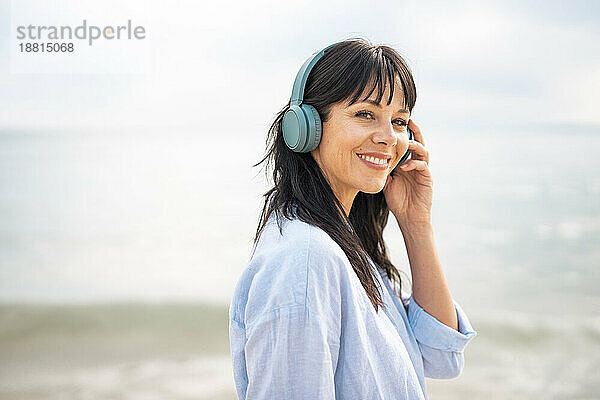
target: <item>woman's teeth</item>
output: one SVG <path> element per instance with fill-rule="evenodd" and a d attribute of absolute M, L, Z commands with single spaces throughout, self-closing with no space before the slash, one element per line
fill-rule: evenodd
<path fill-rule="evenodd" d="M 372 156 L 367 156 L 359 154 L 358 155 L 359 157 L 373 163 L 383 165 L 388 164 L 388 160 L 382 159 L 377 158 Z"/>

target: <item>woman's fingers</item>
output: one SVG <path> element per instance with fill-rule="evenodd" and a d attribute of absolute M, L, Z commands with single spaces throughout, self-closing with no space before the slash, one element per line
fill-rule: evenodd
<path fill-rule="evenodd" d="M 409 128 L 413 131 L 415 138 L 416 141 L 420 142 L 423 146 L 425 145 L 422 133 L 421 133 L 420 129 L 417 124 L 415 124 L 413 120 L 409 118 L 408 128 Z"/>
<path fill-rule="evenodd" d="M 420 160 L 416 160 L 412 159 L 407 162 L 403 164 L 400 166 L 402 171 L 419 170 L 427 170 L 428 168 L 428 164 L 426 161 Z"/>
<path fill-rule="evenodd" d="M 415 155 L 421 157 L 417 160 L 423 160 L 427 162 L 429 162 L 429 153 L 427 149 L 423 146 L 423 144 L 413 140 L 414 141 L 409 141 L 409 149 L 412 150 L 411 159 L 415 156 Z"/>
<path fill-rule="evenodd" d="M 409 149 L 412 150 L 411 158 L 416 157 L 416 160 L 421 160 L 429 162 L 429 153 L 425 146 L 423 136 L 419 127 L 411 118 L 408 124 L 408 126 L 414 134 L 414 140 L 409 141 Z"/>

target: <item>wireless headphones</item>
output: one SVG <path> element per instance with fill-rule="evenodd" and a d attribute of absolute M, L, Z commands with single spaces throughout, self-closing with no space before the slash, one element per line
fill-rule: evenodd
<path fill-rule="evenodd" d="M 295 152 L 303 153 L 312 151 L 317 147 L 321 139 L 322 129 L 322 123 L 319 115 L 317 111 L 312 105 L 302 104 L 306 82 L 313 67 L 323 56 L 325 52 L 330 48 L 341 42 L 336 42 L 313 54 L 306 60 L 298 72 L 294 82 L 289 108 L 284 114 L 282 124 L 282 128 L 284 140 L 288 148 Z M 398 165 L 402 164 L 409 156 L 412 150 L 408 150 L 401 159 Z M 414 139 L 414 133 L 407 127 L 410 141 Z"/>

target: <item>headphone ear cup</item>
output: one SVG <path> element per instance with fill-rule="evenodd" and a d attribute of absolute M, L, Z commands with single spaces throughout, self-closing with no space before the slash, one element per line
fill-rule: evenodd
<path fill-rule="evenodd" d="M 405 162 L 409 156 L 411 154 L 412 150 L 407 150 L 406 152 L 400 160 L 398 164 L 399 165 Z M 408 137 L 409 135 L 409 140 L 414 140 L 414 134 L 411 129 L 407 127 Z"/>
<path fill-rule="evenodd" d="M 301 152 L 303 147 L 305 147 L 308 130 L 308 125 L 304 110 L 299 105 L 292 105 L 284 114 L 282 122 L 282 131 L 285 142 L 288 148 L 295 152 Z"/>
<path fill-rule="evenodd" d="M 317 148 L 320 142 L 322 134 L 322 123 L 318 112 L 313 106 L 306 104 L 302 104 L 301 106 L 303 113 L 306 118 L 307 123 L 308 127 L 307 131 L 306 144 L 302 151 L 303 152 L 309 152 Z"/>

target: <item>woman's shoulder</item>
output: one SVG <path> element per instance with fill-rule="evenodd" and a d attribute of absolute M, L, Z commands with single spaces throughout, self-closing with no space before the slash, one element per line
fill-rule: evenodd
<path fill-rule="evenodd" d="M 342 249 L 324 230 L 317 226 L 306 222 L 299 219 L 295 216 L 287 217 L 283 216 L 279 217 L 273 213 L 267 221 L 258 241 L 252 259 L 258 258 L 262 255 L 267 254 L 272 261 L 274 256 L 288 258 L 294 256 L 312 259 L 326 257 L 346 259 L 345 254 Z"/>
<path fill-rule="evenodd" d="M 241 323 L 250 323 L 255 317 L 283 307 L 304 307 L 321 308 L 322 305 L 314 304 L 317 299 L 324 300 L 328 303 L 338 301 L 334 298 L 324 299 L 323 293 L 333 297 L 338 296 L 341 277 L 351 266 L 341 247 L 324 231 L 318 227 L 295 218 L 283 218 L 280 225 L 273 219 L 269 219 L 262 232 L 252 257 L 243 272 L 236 286 L 232 301 L 232 318 Z"/>

